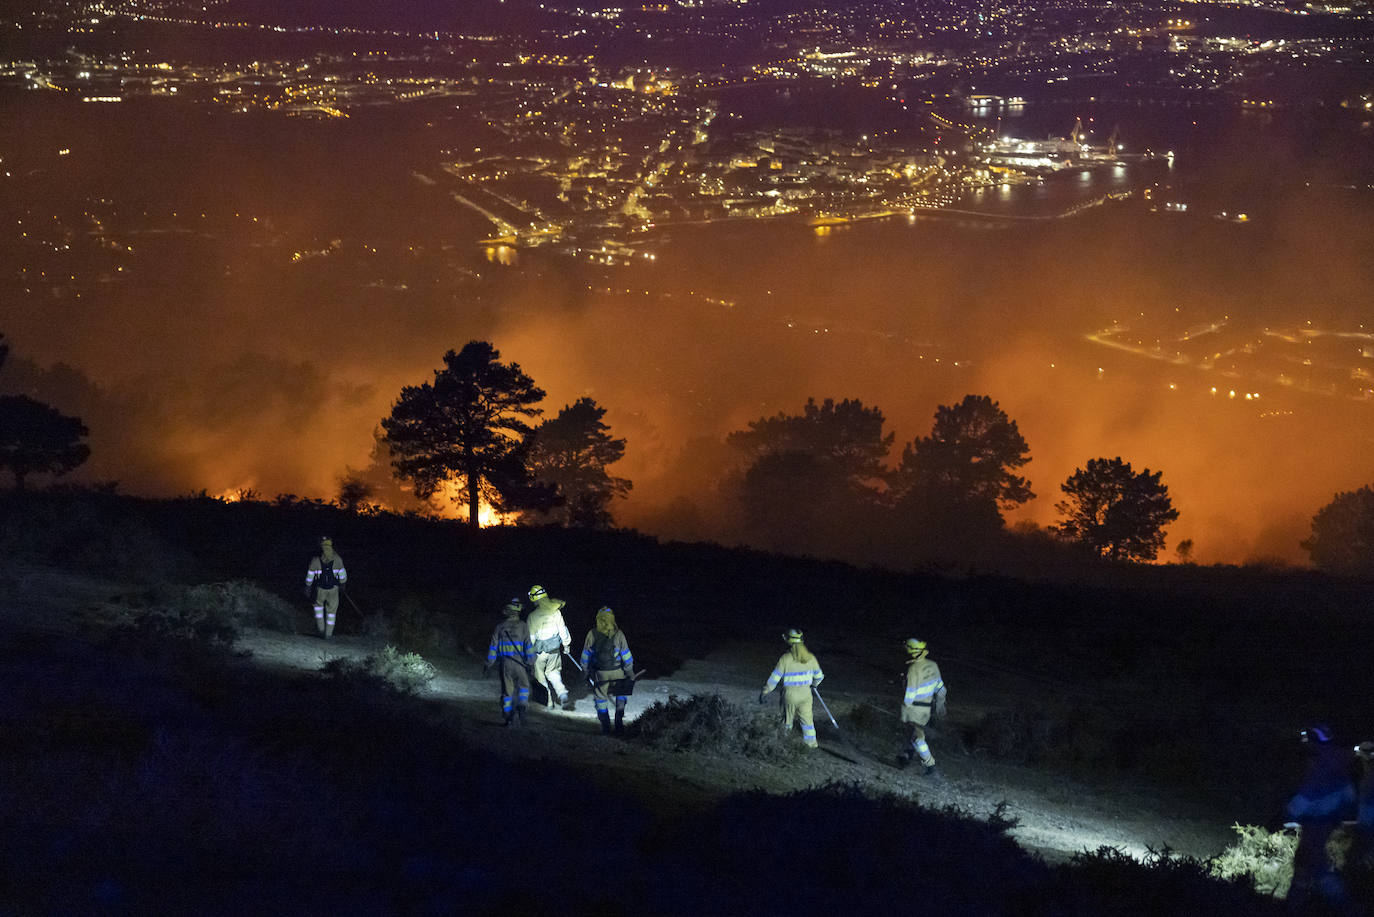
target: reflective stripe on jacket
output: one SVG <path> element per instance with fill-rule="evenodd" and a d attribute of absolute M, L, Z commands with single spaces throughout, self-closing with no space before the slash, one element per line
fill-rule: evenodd
<path fill-rule="evenodd" d="M 623 631 L 617 629 L 611 637 L 606 637 L 594 628 L 587 635 L 581 655 L 581 663 L 585 671 L 624 669 L 628 672 L 633 672 L 634 660 Z"/>
<path fill-rule="evenodd" d="M 306 578 L 306 586 L 309 587 L 316 584 L 317 579 L 323 579 L 324 567 L 321 557 L 315 556 L 309 563 Z M 346 583 L 347 575 L 342 558 L 336 553 L 331 560 L 332 571 L 337 583 L 326 586 L 321 582 L 321 588 L 330 588 L 334 585 L 340 585 Z"/>
<path fill-rule="evenodd" d="M 922 726 L 929 721 L 931 710 L 936 703 L 944 698 L 947 692 L 937 664 L 928 657 L 924 656 L 909 663 L 906 672 L 905 688 L 901 718 L 903 722 L 914 722 Z"/>
<path fill-rule="evenodd" d="M 822 682 L 824 675 L 817 658 L 809 653 L 806 661 L 797 660 L 790 651 L 780 658 L 764 687 L 764 693 L 771 691 L 781 683 L 784 688 L 800 688 L 809 692 L 810 687 L 817 686 Z"/>
<path fill-rule="evenodd" d="M 532 660 L 532 652 L 526 623 L 518 620 L 507 620 L 498 624 L 493 632 L 486 661 L 488 665 L 494 664 L 498 658 L 504 657 L 513 659 L 522 664 L 529 664 Z"/>

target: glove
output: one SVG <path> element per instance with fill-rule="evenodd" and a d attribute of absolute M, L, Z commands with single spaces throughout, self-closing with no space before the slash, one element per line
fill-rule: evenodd
<path fill-rule="evenodd" d="M 767 703 L 767 692 L 760 692 L 758 700 L 759 704 L 762 705 Z"/>
<path fill-rule="evenodd" d="M 305 585 L 303 594 L 307 598 L 312 598 L 312 587 L 309 585 Z"/>
<path fill-rule="evenodd" d="M 945 701 L 940 701 L 935 705 L 934 712 L 936 717 L 942 719 L 947 716 L 947 711 Z"/>
<path fill-rule="evenodd" d="M 492 668 L 492 664 L 484 664 L 482 668 L 482 674 L 483 678 L 487 678 L 491 674 Z"/>

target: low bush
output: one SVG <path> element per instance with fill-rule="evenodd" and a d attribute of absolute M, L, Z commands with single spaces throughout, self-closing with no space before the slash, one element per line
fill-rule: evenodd
<path fill-rule="evenodd" d="M 1260 826 L 1234 824 L 1233 828 L 1239 836 L 1239 841 L 1226 849 L 1213 860 L 1210 867 L 1213 874 L 1225 880 L 1248 876 L 1256 891 L 1279 898 L 1286 898 L 1293 876 L 1293 859 L 1298 839 L 1297 832 L 1289 829 L 1272 832 Z"/>
<path fill-rule="evenodd" d="M 277 595 L 247 581 L 234 580 L 228 582 L 207 584 L 189 587 L 178 600 L 178 605 L 193 612 L 199 611 L 209 618 L 229 623 L 235 627 L 258 627 L 283 633 L 294 634 L 297 630 L 297 610 Z"/>
<path fill-rule="evenodd" d="M 328 659 L 320 669 L 327 677 L 352 682 L 374 683 L 403 694 L 419 694 L 433 681 L 437 674 L 433 666 L 417 654 L 403 652 L 388 644 L 380 654 L 369 655 L 360 661 L 341 657 Z"/>
<path fill-rule="evenodd" d="M 801 742 L 781 729 L 775 712 L 764 714 L 727 701 L 718 694 L 686 697 L 671 696 L 667 701 L 656 702 L 629 726 L 629 735 L 652 747 L 681 751 L 698 751 L 735 755 L 770 761 L 790 760 L 801 754 Z"/>
<path fill-rule="evenodd" d="M 1287 913 L 1284 904 L 1256 894 L 1247 875 L 1221 880 L 1213 871 L 1212 861 L 1178 855 L 1167 849 L 1160 851 L 1151 850 L 1145 858 L 1137 859 L 1115 847 L 1103 846 L 1094 851 L 1078 853 L 1067 866 L 1060 867 L 1059 885 L 1053 898 L 1073 913 L 1100 913 L 1091 902 L 1117 901 L 1121 906 L 1111 912 L 1123 914 L 1232 914 L 1250 917 Z"/>
<path fill-rule="evenodd" d="M 671 913 L 739 913 L 747 911 L 795 914 L 877 914 L 912 909 L 927 914 L 1021 915 L 1046 912 L 1038 897 L 1053 875 L 1043 862 L 1023 850 L 1005 833 L 1014 822 L 1000 809 L 985 821 L 956 808 L 928 810 L 905 798 L 869 791 L 851 784 L 831 784 L 781 796 L 758 791 L 733 795 L 690 821 L 681 832 L 694 840 L 687 857 L 697 867 L 682 872 L 698 884 L 704 875 L 711 880 L 694 888 L 691 908 L 679 907 Z M 743 900 L 757 905 L 741 909 Z"/>

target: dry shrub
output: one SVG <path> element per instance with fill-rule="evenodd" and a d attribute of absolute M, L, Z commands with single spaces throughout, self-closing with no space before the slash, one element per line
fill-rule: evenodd
<path fill-rule="evenodd" d="M 376 684 L 403 694 L 419 694 L 433 681 L 437 673 L 433 666 L 417 654 L 403 652 L 388 644 L 380 654 L 369 655 L 360 661 L 339 657 L 327 660 L 320 670 L 328 677 L 352 683 Z"/>
<path fill-rule="evenodd" d="M 775 713 L 764 714 L 727 701 L 718 694 L 671 697 L 666 701 L 656 702 L 629 727 L 630 736 L 656 748 L 735 755 L 770 761 L 790 760 L 801 754 L 801 744 L 781 730 Z"/>
<path fill-rule="evenodd" d="M 211 618 L 225 622 L 235 627 L 257 627 L 284 633 L 296 633 L 296 611 L 288 602 L 252 583 L 240 580 L 189 587 L 177 602 L 180 607 L 201 611 Z"/>
<path fill-rule="evenodd" d="M 1293 859 L 1298 840 L 1297 832 L 1287 828 L 1273 833 L 1260 826 L 1234 824 L 1233 828 L 1241 839 L 1220 854 L 1211 862 L 1211 872 L 1219 878 L 1232 879 L 1247 876 L 1252 880 L 1256 891 L 1279 898 L 1286 898 L 1293 876 Z"/>

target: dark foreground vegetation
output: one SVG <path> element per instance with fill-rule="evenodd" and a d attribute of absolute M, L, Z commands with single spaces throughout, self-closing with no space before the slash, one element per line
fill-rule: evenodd
<path fill-rule="evenodd" d="M 353 598 L 338 633 L 382 630 L 402 647 L 439 659 L 483 646 L 497 608 L 536 581 L 587 612 L 604 603 L 623 610 L 641 660 L 663 674 L 723 641 L 802 625 L 824 659 L 865 655 L 912 631 L 943 648 L 947 679 L 972 680 L 1010 670 L 1053 686 L 1042 695 L 991 713 L 962 737 L 970 746 L 1046 769 L 1142 777 L 1231 798 L 1238 821 L 1271 824 L 1299 763 L 1291 733 L 1316 716 L 1351 734 L 1372 723 L 1366 585 L 1304 573 L 1238 569 L 1091 567 L 1074 581 L 945 580 L 648 539 L 629 533 L 518 529 L 471 532 L 461 525 L 398 517 L 351 515 L 324 505 L 141 500 L 79 491 L 13 495 L 0 505 L 0 588 L 10 592 L 20 564 L 41 564 L 119 581 L 127 620 L 84 636 L 0 629 L 0 913 L 474 913 L 490 911 L 621 914 L 882 913 L 917 900 L 926 914 L 1266 913 L 1277 906 L 1243 887 L 1213 880 L 1199 861 L 1164 857 L 1144 865 L 1106 849 L 1054 867 L 1017 848 L 1000 813 L 933 812 L 841 785 L 780 797 L 751 792 L 684 814 L 559 763 L 501 761 L 462 740 L 459 711 L 369 677 L 277 676 L 234 656 L 233 631 L 246 624 L 307 632 L 303 610 L 275 598 L 298 593 L 311 547 L 328 532 L 347 561 Z M 670 718 L 657 721 L 658 736 L 674 736 Z"/>

